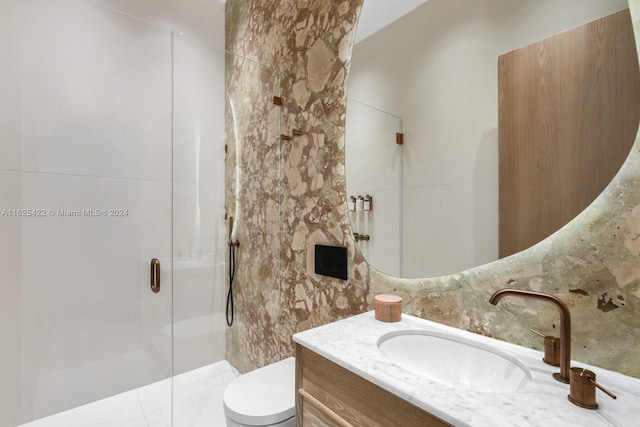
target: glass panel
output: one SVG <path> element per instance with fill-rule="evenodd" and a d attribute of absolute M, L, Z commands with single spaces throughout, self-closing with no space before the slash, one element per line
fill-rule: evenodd
<path fill-rule="evenodd" d="M 171 33 L 87 1 L 3 0 L 0 4 L 3 36 L 0 40 L 2 56 L 0 150 L 0 233 L 4 242 L 0 254 L 0 334 L 5 344 L 0 355 L 0 426 L 14 426 L 130 390 L 171 376 L 171 339 L 161 333 L 171 322 L 172 277 L 171 262 L 171 193 L 172 189 L 171 146 Z M 71 425 L 145 421 L 142 404 L 152 396 L 132 391 L 134 400 L 118 400 L 110 411 L 106 403 L 98 404 L 99 414 L 86 408 L 72 415 L 59 414 L 58 425 Z M 157 295 L 150 290 L 150 260 L 155 257 L 161 260 L 161 291 Z M 153 396 L 153 400 L 170 402 L 170 387 Z"/>
<path fill-rule="evenodd" d="M 235 205 L 236 191 L 248 192 L 254 175 L 251 171 L 257 159 L 272 162 L 278 159 L 278 108 L 272 104 L 273 91 L 278 87 L 277 75 L 255 62 L 220 51 L 202 42 L 174 32 L 174 132 L 173 250 L 174 258 L 174 311 L 173 334 L 174 368 L 173 389 L 173 425 L 177 427 L 197 424 L 210 425 L 225 425 L 222 407 L 223 388 L 237 375 L 229 362 L 236 365 L 252 352 L 247 340 L 238 343 L 240 356 L 225 360 L 226 305 L 229 282 L 229 224 L 225 225 L 225 190 L 228 194 L 227 218 L 233 217 L 236 230 L 232 238 L 241 242 L 236 252 L 238 271 L 248 265 L 245 260 L 264 251 L 268 252 L 267 262 L 278 262 L 277 182 L 264 181 L 265 188 L 272 188 L 263 201 L 249 207 Z M 272 319 L 277 319 L 278 271 L 276 264 L 268 269 L 272 273 L 259 282 L 244 280 L 234 286 L 233 328 L 253 327 L 253 322 L 246 322 L 247 307 L 243 305 L 245 292 L 265 287 L 275 292 L 267 308 L 273 310 Z M 270 229 L 267 238 L 254 241 L 246 238 L 257 223 L 260 230 Z M 225 151 L 230 160 L 229 182 L 225 189 Z M 253 138 L 264 141 L 263 150 L 254 151 Z M 256 135 L 253 130 L 257 123 L 262 123 Z M 229 309 L 228 321 L 233 320 Z"/>
<path fill-rule="evenodd" d="M 353 233 L 369 236 L 369 240 L 359 241 L 359 247 L 367 260 L 379 270 L 393 276 L 402 276 L 402 228 L 402 146 L 396 144 L 396 134 L 402 130 L 401 118 L 390 114 L 349 98 L 347 107 L 345 137 L 348 142 L 345 146 L 345 163 L 347 191 L 347 198 L 370 195 L 373 199 L 371 211 L 357 210 L 349 212 Z"/>
<path fill-rule="evenodd" d="M 228 149 L 226 179 L 226 217 L 234 219 L 234 239 L 238 240 L 236 277 L 241 279 L 234 286 L 234 323 L 235 333 L 227 337 L 226 352 L 230 357 L 229 361 L 242 372 L 280 359 L 279 341 L 280 287 L 281 280 L 280 267 L 280 211 L 281 207 L 280 178 L 277 167 L 280 163 L 280 134 L 279 121 L 281 108 L 273 104 L 273 97 L 280 93 L 280 74 L 249 59 L 228 54 L 226 66 L 226 143 Z M 257 269 L 251 259 L 260 259 L 260 265 Z M 248 318 L 247 313 L 260 313 Z M 262 171 L 269 169 L 271 173 L 265 175 Z M 260 294 L 264 299 L 254 297 Z"/>
<path fill-rule="evenodd" d="M 205 44 L 176 34 L 174 45 L 174 222 L 173 230 L 174 240 L 174 374 L 179 374 L 224 359 L 224 291 L 226 236 L 224 224 L 224 163 L 225 53 Z"/>
<path fill-rule="evenodd" d="M 168 325 L 163 332 L 164 337 L 173 337 L 173 369 L 172 426 L 189 426 L 198 423 L 209 425 L 225 425 L 222 410 L 222 397 L 225 386 L 235 375 L 224 358 L 225 321 L 224 317 L 226 232 L 224 224 L 224 125 L 225 103 L 225 53 L 205 43 L 174 32 L 173 53 L 173 173 L 173 272 L 174 294 L 172 331 Z M 152 415 L 148 420 L 153 423 L 158 418 Z"/>

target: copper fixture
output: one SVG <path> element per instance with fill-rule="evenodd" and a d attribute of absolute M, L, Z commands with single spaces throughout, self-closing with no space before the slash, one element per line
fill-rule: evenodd
<path fill-rule="evenodd" d="M 159 293 L 160 289 L 160 262 L 158 258 L 153 258 L 150 263 L 150 286 L 151 290 L 155 293 Z"/>
<path fill-rule="evenodd" d="M 396 133 L 396 144 L 399 145 L 403 145 L 404 143 L 404 134 L 402 133 Z"/>
<path fill-rule="evenodd" d="M 571 369 L 570 394 L 567 396 L 569 401 L 581 407 L 589 409 L 597 409 L 598 405 L 595 398 L 596 394 L 595 389 L 597 387 L 613 399 L 617 399 L 617 396 L 595 381 L 596 375 L 594 372 L 583 368 L 575 367 Z"/>
<path fill-rule="evenodd" d="M 543 362 L 556 367 L 560 366 L 560 338 L 548 335 L 544 335 L 537 331 L 532 329 L 531 332 L 539 336 L 544 339 L 544 351 L 545 355 L 543 359 Z"/>
<path fill-rule="evenodd" d="M 370 236 L 365 234 L 356 233 L 354 232 L 353 234 L 356 241 L 368 241 L 370 240 Z"/>
<path fill-rule="evenodd" d="M 280 137 L 281 140 L 286 141 L 290 141 L 292 138 L 292 136 L 283 134 L 281 134 Z M 292 131 L 292 135 L 295 136 L 302 136 L 303 134 L 300 130 L 294 129 Z"/>
<path fill-rule="evenodd" d="M 504 296 L 516 296 L 535 299 L 552 303 L 557 307 L 560 313 L 560 373 L 554 373 L 553 376 L 556 380 L 568 384 L 570 381 L 569 373 L 570 365 L 571 339 L 571 326 L 570 313 L 565 303 L 555 296 L 547 293 L 523 290 L 509 288 L 505 288 L 497 291 L 490 297 L 489 302 L 495 306 Z"/>
<path fill-rule="evenodd" d="M 228 237 L 229 237 L 228 243 L 229 247 L 233 247 L 237 248 L 241 245 L 240 244 L 238 240 L 233 240 L 233 233 L 234 219 L 233 217 L 229 217 Z"/>

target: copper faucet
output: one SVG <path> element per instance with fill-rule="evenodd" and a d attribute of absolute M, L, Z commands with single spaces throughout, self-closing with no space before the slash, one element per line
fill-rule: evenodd
<path fill-rule="evenodd" d="M 550 302 L 556 305 L 560 313 L 560 373 L 554 373 L 553 377 L 557 380 L 564 383 L 569 383 L 570 379 L 569 370 L 570 372 L 571 332 L 571 326 L 570 313 L 565 303 L 555 296 L 550 294 L 539 292 L 506 288 L 497 291 L 490 297 L 489 302 L 495 306 L 504 296 L 517 296 L 535 299 Z"/>

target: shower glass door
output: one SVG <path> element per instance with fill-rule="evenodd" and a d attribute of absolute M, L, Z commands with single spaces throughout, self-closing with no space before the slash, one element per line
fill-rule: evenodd
<path fill-rule="evenodd" d="M 174 171 L 173 213 L 174 305 L 173 333 L 165 330 L 165 335 L 174 337 L 174 376 L 224 359 L 224 291 L 226 235 L 224 224 L 224 154 L 225 74 L 225 52 L 201 41 L 174 32 L 173 52 L 174 112 L 173 145 Z"/>
<path fill-rule="evenodd" d="M 3 0 L 0 5 L 0 236 L 3 242 L 0 248 L 0 427 L 15 426 L 118 394 L 118 411 L 96 405 L 75 412 L 73 423 L 66 423 L 63 413 L 57 425 L 119 425 L 169 425 L 171 414 L 171 386 L 161 385 L 143 392 L 134 389 L 172 376 L 172 123 L 172 35 L 169 31 L 85 0 Z M 151 291 L 151 277 L 160 278 L 158 294 Z M 196 259 L 199 255 L 197 242 L 191 242 Z M 152 259 L 158 259 L 157 270 L 151 268 Z"/>

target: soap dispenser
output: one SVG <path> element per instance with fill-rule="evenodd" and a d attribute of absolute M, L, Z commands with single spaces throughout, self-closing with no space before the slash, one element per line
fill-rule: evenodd
<path fill-rule="evenodd" d="M 347 204 L 348 211 L 355 211 L 356 209 L 356 199 L 354 196 L 350 196 Z"/>
<path fill-rule="evenodd" d="M 372 209 L 372 196 L 371 196 L 368 194 L 367 194 L 364 199 L 363 207 L 364 211 L 371 211 Z"/>

